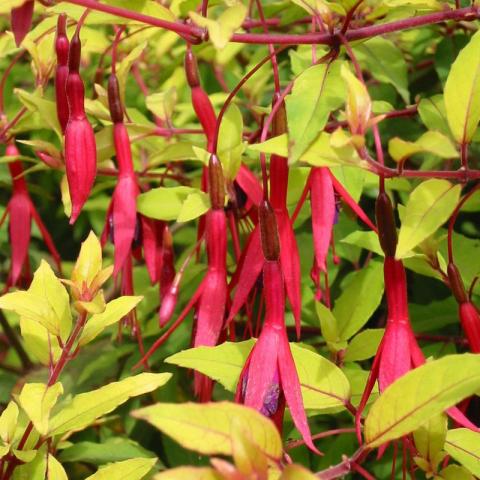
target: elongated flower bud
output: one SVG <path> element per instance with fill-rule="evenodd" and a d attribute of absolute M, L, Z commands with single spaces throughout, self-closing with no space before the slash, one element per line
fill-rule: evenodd
<path fill-rule="evenodd" d="M 187 49 L 185 57 L 185 71 L 188 84 L 191 88 L 200 87 L 200 81 L 198 73 L 198 67 L 196 59 L 191 49 Z"/>
<path fill-rule="evenodd" d="M 272 132 L 273 136 L 278 136 L 287 133 L 287 117 L 285 103 L 282 99 L 281 104 L 273 118 L 272 125 Z M 272 104 L 275 105 L 278 100 L 279 95 L 275 93 Z"/>
<path fill-rule="evenodd" d="M 458 303 L 460 304 L 464 303 L 468 301 L 468 299 L 460 273 L 456 265 L 450 262 L 447 268 L 447 272 L 450 284 L 450 287 Z"/>
<path fill-rule="evenodd" d="M 480 353 L 480 316 L 475 306 L 470 302 L 468 301 L 463 303 L 459 307 L 459 314 L 462 326 L 468 341 L 471 351 L 475 353 Z"/>
<path fill-rule="evenodd" d="M 263 200 L 259 207 L 259 218 L 262 248 L 265 259 L 269 261 L 275 261 L 279 259 L 280 253 L 280 246 L 278 230 L 275 214 L 270 204 L 267 200 Z"/>
<path fill-rule="evenodd" d="M 116 75 L 112 74 L 109 78 L 108 83 L 108 97 L 109 107 L 111 118 L 113 123 L 122 123 L 124 118 L 119 85 L 118 79 Z"/>
<path fill-rule="evenodd" d="M 19 47 L 23 40 L 30 30 L 31 29 L 34 7 L 34 0 L 29 0 L 19 7 L 12 9 L 11 14 L 11 24 L 12 30 L 14 34 L 16 46 Z"/>
<path fill-rule="evenodd" d="M 223 171 L 222 166 L 218 158 L 215 154 L 211 154 L 209 161 L 208 171 L 209 179 L 209 191 L 212 209 L 217 210 L 223 210 L 224 206 L 225 198 L 225 189 Z"/>
<path fill-rule="evenodd" d="M 75 222 L 84 204 L 88 198 L 96 176 L 96 146 L 94 132 L 86 117 L 84 107 L 84 86 L 78 70 L 80 64 L 81 44 L 77 31 L 70 42 L 69 59 L 69 73 L 67 81 L 67 96 L 69 107 L 69 119 L 65 131 L 65 159 L 67 179 L 72 203 L 72 214 L 70 220 L 71 225 Z"/>
<path fill-rule="evenodd" d="M 66 88 L 69 70 L 68 67 L 69 43 L 66 33 L 66 15 L 62 14 L 58 17 L 57 32 L 55 43 L 55 48 L 57 59 L 57 64 L 55 74 L 55 85 L 56 101 L 57 115 L 62 131 L 64 134 L 69 116 L 69 111 Z"/>
<path fill-rule="evenodd" d="M 378 195 L 376 202 L 376 218 L 380 244 L 386 256 L 394 257 L 397 244 L 397 235 L 392 204 L 388 195 L 384 191 Z"/>

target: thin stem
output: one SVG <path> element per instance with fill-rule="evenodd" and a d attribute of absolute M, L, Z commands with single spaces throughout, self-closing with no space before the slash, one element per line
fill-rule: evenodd
<path fill-rule="evenodd" d="M 329 437 L 330 436 L 343 434 L 348 433 L 355 433 L 355 428 L 351 427 L 347 428 L 342 428 L 334 429 L 319 433 L 312 436 L 312 440 L 317 440 L 323 438 Z M 286 448 L 288 450 L 304 445 L 305 441 L 303 439 L 291 441 L 287 443 Z"/>

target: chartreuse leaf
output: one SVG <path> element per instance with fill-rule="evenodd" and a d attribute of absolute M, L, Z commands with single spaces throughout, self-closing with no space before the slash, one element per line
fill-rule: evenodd
<path fill-rule="evenodd" d="M 47 465 L 47 469 L 48 473 L 47 480 L 68 480 L 68 477 L 61 463 L 52 455 L 48 455 Z"/>
<path fill-rule="evenodd" d="M 290 464 L 283 470 L 282 474 L 279 479 L 280 480 L 318 480 L 318 477 L 308 470 L 302 466 L 298 464 Z"/>
<path fill-rule="evenodd" d="M 153 480 L 183 480 L 187 479 L 196 480 L 224 480 L 223 476 L 212 468 L 206 467 L 190 467 L 187 466 L 183 467 L 179 467 L 175 468 L 156 474 L 153 478 Z"/>
<path fill-rule="evenodd" d="M 344 104 L 345 92 L 344 82 L 340 78 L 340 68 L 341 62 L 337 61 L 329 64 L 318 64 L 307 69 L 296 79 L 291 94 L 285 98 L 289 131 L 289 163 L 295 163 L 308 148 L 323 129 L 331 112 Z"/>
<path fill-rule="evenodd" d="M 155 374 L 151 373 L 143 373 L 138 375 L 126 378 L 120 381 L 111 383 L 96 390 L 76 395 L 65 407 L 51 418 L 48 432 L 49 436 L 57 435 L 74 430 L 80 430 L 91 424 L 98 418 L 110 412 L 120 405 L 126 402 L 129 398 L 150 392 L 165 384 L 171 377 L 170 373 Z"/>
<path fill-rule="evenodd" d="M 139 480 L 145 477 L 153 467 L 156 462 L 156 458 L 151 459 L 149 458 L 136 458 L 114 463 L 101 468 L 95 473 L 85 480 Z"/>
<path fill-rule="evenodd" d="M 427 421 L 476 392 L 480 390 L 480 356 L 466 353 L 457 355 L 449 355 L 437 360 L 432 361 L 409 372 L 390 385 L 372 405 L 365 421 L 365 440 L 368 448 L 374 448 L 414 431 Z"/>
<path fill-rule="evenodd" d="M 458 202 L 461 190 L 461 185 L 453 185 L 446 180 L 440 179 L 429 179 L 418 186 L 410 195 L 402 217 L 402 224 L 399 232 L 398 243 L 396 251 L 396 258 L 400 259 L 404 257 L 420 243 L 435 232 L 448 219 L 455 208 Z"/>
<path fill-rule="evenodd" d="M 95 278 L 100 272 L 102 268 L 102 250 L 100 242 L 92 230 L 86 240 L 82 243 L 79 255 L 71 275 L 71 280 L 78 288 L 81 292 L 84 284 L 88 287 L 90 286 Z"/>
<path fill-rule="evenodd" d="M 439 474 L 439 479 L 450 480 L 476 480 L 473 476 L 468 470 L 461 466 L 452 464 L 441 470 Z"/>
<path fill-rule="evenodd" d="M 177 90 L 174 86 L 167 89 L 167 90 L 155 93 L 146 97 L 146 104 L 147 108 L 151 111 L 160 119 L 164 122 L 171 118 L 175 105 L 177 101 Z"/>
<path fill-rule="evenodd" d="M 218 49 L 223 49 L 228 43 L 233 34 L 242 24 L 247 14 L 247 8 L 241 3 L 237 3 L 228 8 L 215 20 L 204 17 L 197 13 L 192 11 L 188 13 L 190 17 L 198 26 L 207 28 L 210 39 L 215 47 Z"/>
<path fill-rule="evenodd" d="M 431 153 L 441 158 L 458 158 L 458 152 L 450 139 L 441 133 L 436 131 L 428 131 L 415 141 L 411 142 L 403 140 L 398 137 L 395 137 L 389 140 L 388 151 L 393 160 L 397 162 L 403 161 L 415 154 L 426 152 Z"/>
<path fill-rule="evenodd" d="M 435 130 L 447 136 L 451 136 L 451 132 L 448 124 L 447 117 L 443 95 L 438 94 L 431 97 L 421 99 L 418 105 L 418 112 L 423 123 L 430 130 Z"/>
<path fill-rule="evenodd" d="M 433 417 L 427 422 L 416 430 L 413 435 L 415 444 L 419 457 L 415 457 L 416 462 L 426 473 L 436 471 L 438 464 L 442 461 L 445 456 L 443 449 L 447 432 L 447 416 L 442 412 L 441 414 Z"/>
<path fill-rule="evenodd" d="M 15 431 L 17 424 L 19 410 L 16 402 L 10 401 L 7 406 L 2 413 L 0 417 L 0 437 L 3 442 L 7 444 L 11 443 L 14 437 Z"/>
<path fill-rule="evenodd" d="M 49 387 L 42 383 L 31 383 L 25 384 L 19 396 L 19 402 L 21 406 L 26 413 L 36 429 L 42 435 L 47 435 L 50 413 L 55 405 L 59 397 L 63 392 L 63 385 L 59 382 Z"/>
<path fill-rule="evenodd" d="M 352 133 L 362 133 L 366 130 L 368 121 L 369 121 L 372 108 L 372 103 L 368 92 L 364 84 L 350 71 L 348 67 L 344 64 L 341 69 L 341 75 L 347 86 L 348 96 L 347 95 L 346 112 L 347 120 Z"/>
<path fill-rule="evenodd" d="M 365 329 L 354 337 L 349 343 L 344 356 L 344 361 L 362 361 L 372 357 L 375 355 L 384 333 L 384 329 Z"/>
<path fill-rule="evenodd" d="M 381 37 L 374 37 L 354 47 L 354 51 L 361 65 L 365 65 L 374 78 L 383 83 L 390 83 L 399 93 L 406 104 L 409 104 L 409 97 L 407 72 L 408 68 L 404 56 L 399 48 L 391 41 Z"/>
<path fill-rule="evenodd" d="M 3 13 L 7 13 L 9 14 L 11 9 L 22 5 L 25 1 L 26 0 L 3 0 L 1 5 L 0 8 L 0 13 L 5 14 Z"/>
<path fill-rule="evenodd" d="M 202 215 L 210 208 L 209 195 L 199 189 L 183 186 L 178 187 L 161 187 L 152 189 L 145 193 L 139 195 L 137 199 L 137 208 L 140 213 L 151 218 L 168 221 L 174 220 L 185 221 L 193 219 Z"/>
<path fill-rule="evenodd" d="M 121 98 L 125 98 L 125 92 L 127 77 L 130 70 L 135 61 L 137 61 L 140 56 L 145 49 L 147 44 L 145 41 L 131 50 L 128 55 L 123 58 L 119 63 L 116 69 L 117 78 L 119 83 Z"/>
<path fill-rule="evenodd" d="M 448 454 L 465 467 L 476 477 L 480 476 L 480 433 L 471 430 L 466 428 L 460 428 L 447 431 L 445 446 L 444 447 Z"/>
<path fill-rule="evenodd" d="M 369 266 L 351 274 L 351 279 L 340 296 L 335 302 L 333 313 L 337 321 L 340 339 L 347 340 L 363 327 L 380 304 L 384 289 L 383 268 L 381 262 L 370 262 Z"/>
<path fill-rule="evenodd" d="M 301 347 L 294 343 L 290 343 L 291 349 L 299 377 L 305 408 L 310 409 L 324 409 L 341 406 L 349 399 L 350 389 L 348 381 L 343 373 L 337 366 L 320 355 Z M 227 342 L 216 347 L 198 347 L 182 351 L 167 358 L 164 362 L 175 364 L 187 368 L 192 368 L 212 378 L 220 383 L 227 389 L 234 392 L 241 372 L 248 356 L 254 344 L 254 340 L 235 343 Z"/>
<path fill-rule="evenodd" d="M 197 347 L 181 351 L 165 359 L 165 363 L 177 365 L 186 368 L 192 368 L 206 375 L 222 384 L 228 390 L 234 392 L 242 369 L 249 354 L 255 343 L 254 339 L 241 342 L 226 342 L 215 347 Z"/>
<path fill-rule="evenodd" d="M 222 165 L 225 177 L 229 180 L 233 180 L 236 176 L 241 164 L 241 156 L 244 150 L 243 139 L 243 120 L 242 115 L 238 107 L 232 103 L 229 107 L 222 119 L 219 132 L 217 153 Z"/>
<path fill-rule="evenodd" d="M 448 122 L 451 130 L 455 139 L 459 143 L 466 143 L 470 142 L 476 130 L 480 117 L 480 32 L 476 32 L 471 38 L 469 42 L 460 52 L 455 61 L 452 65 L 445 85 L 444 96 Z"/>
<path fill-rule="evenodd" d="M 89 319 L 80 336 L 79 345 L 82 346 L 90 342 L 106 328 L 111 325 L 117 322 L 124 317 L 139 304 L 143 297 L 141 296 L 123 296 L 109 302 L 102 313 L 96 314 Z"/>
<path fill-rule="evenodd" d="M 226 455 L 232 455 L 232 431 L 234 422 L 241 422 L 250 438 L 263 453 L 274 459 L 280 459 L 282 455 L 282 442 L 279 434 L 273 422 L 255 410 L 248 407 L 228 402 L 198 404 L 192 403 L 176 404 L 160 403 L 134 411 L 133 416 L 147 421 L 179 443 L 185 448 L 207 455 L 219 454 Z"/>
<path fill-rule="evenodd" d="M 338 329 L 338 323 L 331 310 L 320 302 L 315 302 L 315 307 L 316 313 L 320 323 L 321 332 L 329 347 L 333 351 L 338 351 L 344 349 L 346 346 L 346 342 L 341 342 Z"/>

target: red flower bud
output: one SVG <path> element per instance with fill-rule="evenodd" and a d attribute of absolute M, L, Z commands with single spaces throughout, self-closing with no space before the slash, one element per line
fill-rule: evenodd
<path fill-rule="evenodd" d="M 276 218 L 273 210 L 270 204 L 266 199 L 259 205 L 259 221 L 260 225 L 262 249 L 265 259 L 271 261 L 275 261 L 279 259 L 280 253 L 280 244 Z"/>
<path fill-rule="evenodd" d="M 77 32 L 76 30 L 70 42 L 68 61 L 69 72 L 79 72 L 81 57 L 81 43 L 78 30 Z"/>
<path fill-rule="evenodd" d="M 223 171 L 222 166 L 218 158 L 215 154 L 211 154 L 209 161 L 208 171 L 209 179 L 209 191 L 212 209 L 215 210 L 223 210 L 224 206 L 225 198 L 225 189 Z"/>
<path fill-rule="evenodd" d="M 459 270 L 455 264 L 450 262 L 447 268 L 447 272 L 450 284 L 450 287 L 458 303 L 460 304 L 464 303 L 468 301 L 468 299 L 461 276 Z"/>
<path fill-rule="evenodd" d="M 377 196 L 375 210 L 380 244 L 386 256 L 394 257 L 397 244 L 397 234 L 392 204 L 388 195 L 384 191 Z"/>
<path fill-rule="evenodd" d="M 112 119 L 112 123 L 122 123 L 124 118 L 119 85 L 117 75 L 113 74 L 109 76 L 108 85 L 108 98 L 110 114 Z"/>
<path fill-rule="evenodd" d="M 475 306 L 471 302 L 467 301 L 459 305 L 459 314 L 462 326 L 468 341 L 471 351 L 475 353 L 480 353 L 480 316 Z"/>
<path fill-rule="evenodd" d="M 57 33 L 55 43 L 55 48 L 57 59 L 57 64 L 55 74 L 55 86 L 56 100 L 57 116 L 63 133 L 64 133 L 68 122 L 69 115 L 69 111 L 66 88 L 69 70 L 68 69 L 69 42 L 66 33 L 66 16 L 63 14 L 59 16 L 57 26 Z"/>
<path fill-rule="evenodd" d="M 19 7 L 11 9 L 11 24 L 12 30 L 14 34 L 16 46 L 19 47 L 23 40 L 30 30 L 32 24 L 32 20 L 34 8 L 34 0 L 28 0 Z"/>
<path fill-rule="evenodd" d="M 188 48 L 185 57 L 185 70 L 187 81 L 189 85 L 192 89 L 200 86 L 200 81 L 198 73 L 198 67 L 196 59 L 192 52 L 190 48 Z"/>

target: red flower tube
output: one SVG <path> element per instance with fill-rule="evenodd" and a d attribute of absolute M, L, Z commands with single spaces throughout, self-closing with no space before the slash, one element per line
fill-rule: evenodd
<path fill-rule="evenodd" d="M 55 72 L 55 84 L 56 100 L 57 116 L 63 133 L 64 133 L 68 122 L 69 114 L 69 110 L 66 90 L 66 86 L 69 72 L 68 65 L 69 41 L 66 32 L 66 14 L 61 14 L 58 18 L 56 38 L 55 41 L 55 48 L 57 59 L 57 64 Z"/>
<path fill-rule="evenodd" d="M 81 45 L 78 31 L 76 31 L 70 43 L 69 56 L 69 72 L 67 80 L 67 96 L 69 107 L 69 119 L 65 131 L 65 159 L 67 179 L 72 203 L 72 212 L 70 220 L 71 225 L 75 222 L 79 215 L 83 206 L 88 198 L 96 177 L 96 146 L 94 132 L 86 117 L 84 106 L 84 86 L 79 73 L 81 50 Z"/>

